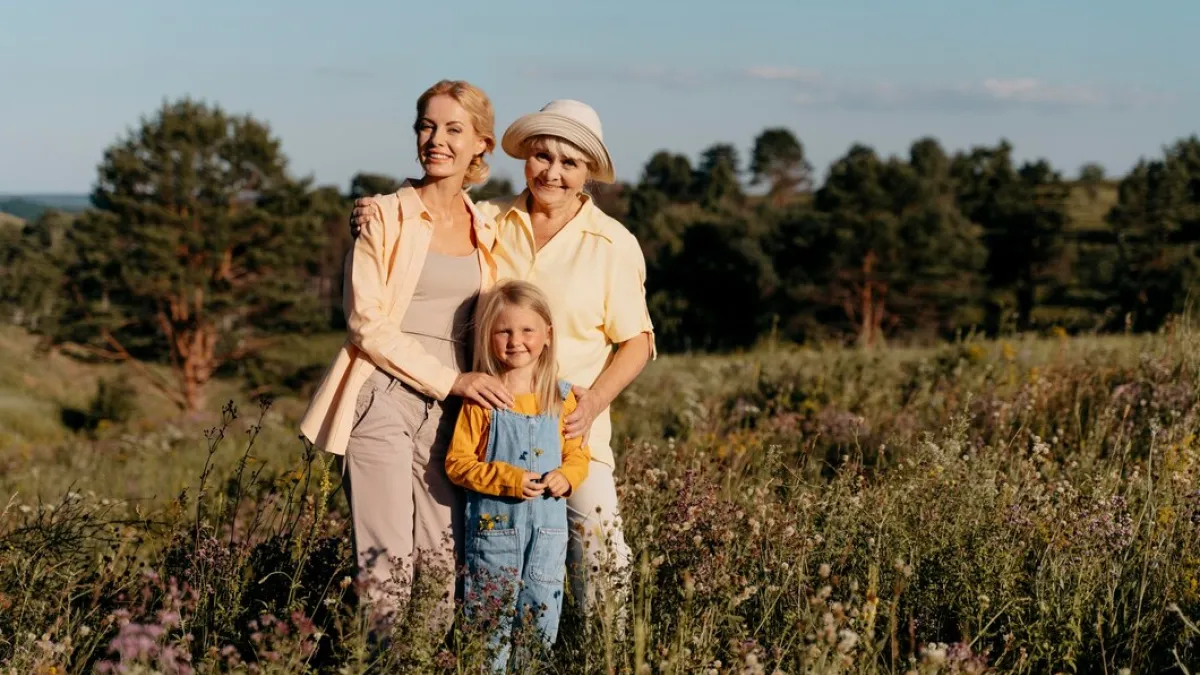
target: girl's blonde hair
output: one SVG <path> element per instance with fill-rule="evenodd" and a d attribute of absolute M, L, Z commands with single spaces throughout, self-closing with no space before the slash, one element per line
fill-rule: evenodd
<path fill-rule="evenodd" d="M 417 119 L 414 123 L 414 131 L 418 130 L 421 117 L 424 116 L 429 101 L 436 96 L 443 95 L 450 96 L 468 113 L 475 131 L 485 142 L 486 146 L 483 153 L 472 158 L 464 182 L 468 185 L 485 183 L 491 171 L 483 156 L 494 151 L 496 143 L 493 106 L 488 96 L 479 88 L 465 81 L 459 80 L 442 80 L 428 89 L 417 99 Z"/>
<path fill-rule="evenodd" d="M 539 412 L 557 415 L 561 407 L 562 399 L 558 386 L 556 348 L 552 320 L 548 299 L 538 287 L 529 282 L 517 280 L 506 280 L 483 295 L 478 306 L 474 343 L 474 370 L 498 377 L 502 375 L 503 369 L 491 346 L 491 334 L 498 318 L 505 307 L 514 306 L 531 310 L 540 316 L 548 328 L 549 337 L 535 367 L 533 382 L 533 391 L 541 408 Z"/>

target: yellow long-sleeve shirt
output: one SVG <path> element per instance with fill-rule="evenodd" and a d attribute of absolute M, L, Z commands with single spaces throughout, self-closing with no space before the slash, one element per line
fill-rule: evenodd
<path fill-rule="evenodd" d="M 490 417 L 490 412 L 472 401 L 464 401 L 456 425 L 454 435 L 447 453 L 446 468 L 450 480 L 461 487 L 483 494 L 521 498 L 525 470 L 505 462 L 486 462 Z M 564 436 L 562 446 L 562 466 L 558 469 L 568 481 L 572 493 L 586 478 L 591 457 L 581 438 L 568 439 Z M 514 412 L 531 415 L 538 414 L 539 410 L 536 394 L 515 395 Z M 568 392 L 560 410 L 560 431 L 566 418 L 576 407 L 577 403 L 573 393 Z"/>

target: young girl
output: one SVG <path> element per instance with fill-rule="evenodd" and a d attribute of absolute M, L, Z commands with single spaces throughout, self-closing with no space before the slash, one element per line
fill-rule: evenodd
<path fill-rule="evenodd" d="M 499 377 L 516 399 L 512 410 L 487 410 L 472 401 L 464 401 L 446 460 L 448 478 L 467 490 L 465 550 L 468 573 L 465 587 L 468 605 L 500 599 L 521 618 L 532 612 L 547 650 L 556 638 L 561 611 L 568 539 L 566 498 L 586 479 L 590 457 L 580 438 L 564 439 L 563 421 L 577 405 L 568 383 L 558 380 L 552 322 L 547 298 L 537 287 L 525 281 L 506 281 L 481 298 L 475 330 L 474 370 Z M 493 643 L 498 650 L 494 665 L 499 672 L 507 668 L 512 611 L 503 611 Z"/>

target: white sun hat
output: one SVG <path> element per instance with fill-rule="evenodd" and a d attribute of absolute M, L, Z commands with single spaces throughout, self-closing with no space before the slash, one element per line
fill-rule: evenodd
<path fill-rule="evenodd" d="M 612 183 L 615 178 L 611 157 L 603 141 L 602 126 L 598 115 L 592 107 L 579 101 L 567 99 L 558 99 L 550 102 L 538 112 L 525 115 L 513 122 L 506 130 L 501 143 L 503 150 L 511 157 L 524 160 L 527 156 L 522 147 L 525 140 L 533 136 L 547 135 L 561 138 L 576 146 L 590 157 L 597 167 L 590 178 L 598 182 Z"/>

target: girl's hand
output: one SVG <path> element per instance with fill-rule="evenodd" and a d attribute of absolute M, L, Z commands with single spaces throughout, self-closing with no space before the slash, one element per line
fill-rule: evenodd
<path fill-rule="evenodd" d="M 571 487 L 569 482 L 563 474 L 559 470 L 555 470 L 548 473 L 545 477 L 544 482 L 553 497 L 558 498 L 563 496 L 570 492 Z"/>
<path fill-rule="evenodd" d="M 540 496 L 544 493 L 547 484 L 542 482 L 540 474 L 525 471 L 522 489 L 523 498 L 528 499 L 532 499 Z"/>
<path fill-rule="evenodd" d="M 592 423 L 603 409 L 605 405 L 598 396 L 585 387 L 574 385 L 572 389 L 577 401 L 576 409 L 565 419 L 564 431 L 567 438 L 574 438 L 582 436 L 584 445 L 586 446 Z"/>
<path fill-rule="evenodd" d="M 350 232 L 352 237 L 357 238 L 362 228 L 368 221 L 371 215 L 371 207 L 372 201 L 367 197 L 356 199 L 349 223 Z"/>
<path fill-rule="evenodd" d="M 494 408 L 510 409 L 514 403 L 514 399 L 506 387 L 498 378 L 484 373 L 474 372 L 466 372 L 458 375 L 450 391 L 451 395 L 463 397 L 476 403 L 488 411 Z"/>

